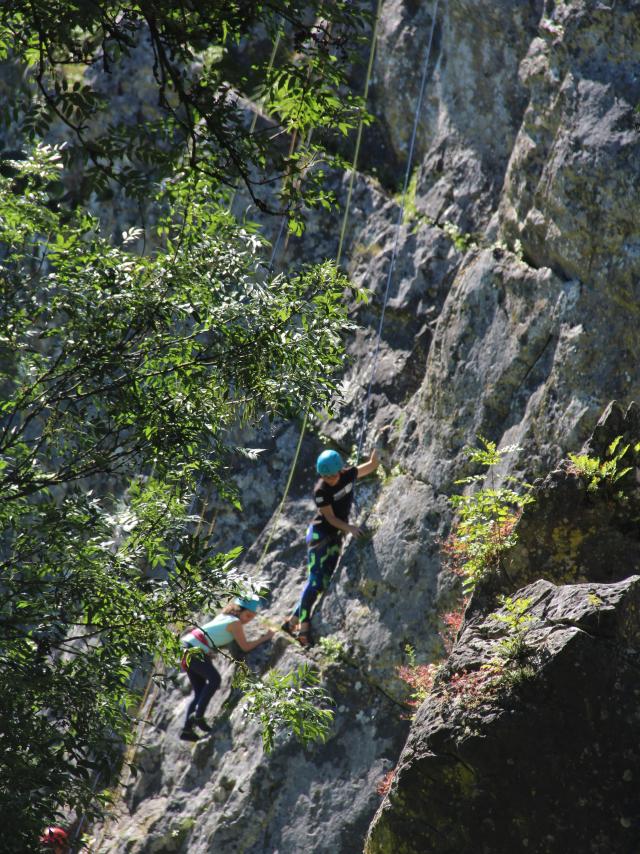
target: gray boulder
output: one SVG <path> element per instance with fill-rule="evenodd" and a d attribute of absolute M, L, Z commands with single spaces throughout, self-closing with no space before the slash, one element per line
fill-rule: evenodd
<path fill-rule="evenodd" d="M 526 659 L 508 664 L 492 678 L 477 679 L 482 667 L 492 667 L 510 630 L 489 616 L 466 625 L 432 697 L 423 704 L 399 762 L 390 791 L 373 821 L 364 850 L 369 854 L 492 854 L 510 850 L 542 854 L 634 852 L 640 843 L 636 790 L 640 759 L 636 735 L 640 692 L 639 637 L 640 576 L 609 585 L 586 584 L 557 587 L 543 580 L 518 591 L 515 598 L 528 599 L 531 623 L 526 635 Z"/>

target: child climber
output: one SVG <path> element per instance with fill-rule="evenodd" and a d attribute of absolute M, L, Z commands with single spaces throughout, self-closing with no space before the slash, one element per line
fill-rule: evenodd
<path fill-rule="evenodd" d="M 235 640 L 244 652 L 248 652 L 272 638 L 273 631 L 269 630 L 254 641 L 248 641 L 244 632 L 244 626 L 254 618 L 260 602 L 259 597 L 235 598 L 231 604 L 227 605 L 219 615 L 209 622 L 192 630 L 180 639 L 185 650 L 181 663 L 181 668 L 187 675 L 194 691 L 194 695 L 187 709 L 184 727 L 180 734 L 181 739 L 189 741 L 199 741 L 199 736 L 194 730 L 194 726 L 206 733 L 211 732 L 211 727 L 205 722 L 204 715 L 208 704 L 221 682 L 221 677 L 211 660 L 215 650 Z"/>
<path fill-rule="evenodd" d="M 316 469 L 320 477 L 314 488 L 314 499 L 318 511 L 308 528 L 306 536 L 309 576 L 298 605 L 290 618 L 283 623 L 282 629 L 291 634 L 299 627 L 297 638 L 302 646 L 309 646 L 311 642 L 310 627 L 311 610 L 319 595 L 327 590 L 331 576 L 338 560 L 343 536 L 349 533 L 356 538 L 361 536 L 361 531 L 357 526 L 347 523 L 353 498 L 353 489 L 355 481 L 375 471 L 379 463 L 375 448 L 369 460 L 363 465 L 346 467 L 339 453 L 333 450 L 323 451 L 317 458 Z"/>

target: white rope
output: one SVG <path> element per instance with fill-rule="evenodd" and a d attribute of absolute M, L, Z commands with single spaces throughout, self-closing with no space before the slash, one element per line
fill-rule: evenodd
<path fill-rule="evenodd" d="M 381 338 L 389 295 L 398 252 L 400 231 L 403 223 L 407 191 L 411 175 L 418 125 L 423 103 L 436 24 L 439 0 L 436 0 L 433 15 L 430 34 L 424 60 L 420 88 L 416 108 L 403 187 L 401 202 L 396 228 L 393 250 L 389 268 L 374 352 L 372 360 L 371 374 L 368 386 L 363 409 L 362 423 L 357 448 L 356 465 L 360 458 L 366 431 L 366 426 L 372 387 L 375 380 L 380 347 Z"/>

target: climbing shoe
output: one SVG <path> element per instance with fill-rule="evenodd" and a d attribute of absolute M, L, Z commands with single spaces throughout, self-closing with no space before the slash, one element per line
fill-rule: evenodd
<path fill-rule="evenodd" d="M 190 726 L 184 728 L 181 732 L 179 737 L 182 740 L 195 742 L 199 740 L 200 738 L 193 730 Z"/>
<path fill-rule="evenodd" d="M 196 726 L 201 730 L 206 733 L 210 733 L 213 731 L 211 727 L 202 716 L 193 716 L 190 721 L 192 726 Z"/>

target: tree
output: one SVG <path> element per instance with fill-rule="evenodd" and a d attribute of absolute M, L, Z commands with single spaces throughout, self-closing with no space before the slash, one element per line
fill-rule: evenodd
<path fill-rule="evenodd" d="M 4 834 L 26 846 L 64 803 L 95 815 L 101 804 L 93 788 L 93 772 L 111 767 L 130 726 L 132 668 L 157 653 L 169 659 L 177 653 L 173 624 L 216 604 L 238 586 L 227 555 L 212 555 L 205 542 L 191 536 L 186 504 L 198 476 L 205 475 L 224 494 L 233 497 L 225 478 L 225 430 L 260 413 L 294 415 L 310 400 L 321 405 L 333 388 L 331 377 L 341 364 L 340 328 L 346 326 L 342 279 L 326 264 L 293 276 L 265 277 L 259 263 L 261 238 L 236 226 L 225 211 L 212 212 L 208 199 L 186 178 L 190 202 L 187 217 L 171 232 L 166 249 L 143 257 L 103 240 L 96 221 L 83 212 L 59 213 L 48 206 L 60 159 L 55 150 L 40 148 L 32 157 L 12 164 L 16 174 L 0 179 L 0 239 L 6 248 L 0 271 L 2 420 L 0 430 L 0 507 L 1 555 L 0 688 L 3 698 L 1 748 L 5 757 L 2 788 Z"/>
<path fill-rule="evenodd" d="M 232 220 L 222 184 L 242 179 L 261 208 L 270 208 L 257 192 L 279 173 L 283 183 L 275 209 L 294 215 L 302 201 L 327 203 L 317 173 L 306 190 L 300 180 L 306 168 L 292 146 L 278 149 L 280 130 L 303 133 L 319 124 L 346 131 L 355 102 L 338 96 L 343 79 L 337 54 L 357 20 L 348 3 L 335 2 L 321 21 L 300 4 L 196 4 L 159 3 L 119 4 L 17 2 L 0 8 L 0 42 L 12 57 L 30 63 L 39 94 L 31 92 L 27 125 L 36 141 L 54 113 L 73 130 L 74 141 L 65 148 L 39 144 L 0 162 L 0 689 L 3 697 L 0 727 L 2 823 L 9 850 L 33 850 L 39 831 L 69 809 L 99 817 L 104 806 L 103 787 L 130 736 L 136 698 L 130 679 L 134 669 L 157 655 L 174 662 L 178 642 L 171 626 L 216 605 L 244 584 L 233 569 L 234 553 L 217 555 L 192 530 L 188 507 L 199 478 L 206 477 L 224 497 L 235 500 L 225 469 L 231 427 L 263 415 L 286 417 L 328 401 L 343 360 L 341 334 L 349 325 L 342 297 L 346 282 L 329 263 L 274 278 L 265 262 L 265 243 L 255 228 Z M 98 114 L 109 106 L 92 76 L 70 82 L 69 65 L 115 67 L 135 46 L 145 29 L 153 47 L 160 104 L 145 122 L 99 130 Z M 140 231 L 130 230 L 117 245 L 102 234 L 99 221 L 65 192 L 63 163 L 86 156 L 85 189 L 106 192 L 117 181 L 131 194 L 154 193 L 159 228 L 144 254 L 138 253 Z M 239 99 L 221 84 L 228 48 L 263 26 L 271 37 L 278 28 L 293 46 L 265 77 L 264 97 L 273 108 L 266 131 L 245 125 Z"/>
<path fill-rule="evenodd" d="M 265 2 L 206 0 L 142 0 L 136 4 L 112 0 L 100 3 L 40 0 L 16 0 L 0 7 L 0 59 L 13 56 L 28 63 L 35 91 L 28 89 L 27 100 L 14 103 L 14 119 L 44 135 L 55 117 L 70 131 L 68 158 L 88 158 L 90 165 L 84 176 L 91 190 L 106 192 L 114 179 L 143 199 L 148 192 L 149 182 L 183 164 L 221 185 L 233 186 L 241 179 L 258 210 L 288 213 L 299 226 L 298 208 L 301 203 L 330 205 L 319 161 L 337 162 L 330 152 L 332 138 L 347 134 L 361 114 L 361 101 L 345 86 L 348 61 L 358 46 L 364 19 L 363 4 L 349 0 L 272 0 Z M 134 89 L 139 81 L 117 70 L 136 57 L 148 67 L 153 93 L 139 110 L 125 115 L 113 105 L 129 95 L 133 104 L 140 99 Z M 256 126 L 247 121 L 250 99 L 261 103 L 262 118 Z M 311 132 L 320 128 L 322 133 L 311 141 Z M 294 143 L 306 140 L 301 150 Z"/>

